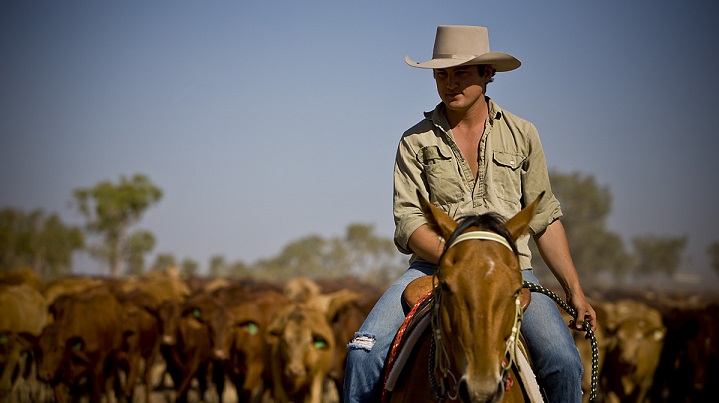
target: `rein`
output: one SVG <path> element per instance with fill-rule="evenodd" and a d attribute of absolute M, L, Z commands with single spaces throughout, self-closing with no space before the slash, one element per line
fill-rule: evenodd
<path fill-rule="evenodd" d="M 433 303 L 431 320 L 432 330 L 432 346 L 430 355 L 429 376 L 437 398 L 440 402 L 448 398 L 453 401 L 457 398 L 456 377 L 450 370 L 450 358 L 442 339 L 441 328 L 439 317 L 439 310 L 441 299 L 441 288 L 433 285 L 435 297 Z M 518 293 L 515 300 L 515 313 L 514 322 L 510 336 L 506 341 L 505 358 L 501 364 L 502 374 L 502 380 L 506 391 L 512 385 L 509 376 L 509 371 L 516 358 L 519 336 L 522 320 L 523 311 Z M 515 255 L 515 250 L 505 238 L 497 233 L 486 231 L 472 231 L 457 236 L 445 249 L 444 253 L 461 242 L 468 240 L 486 240 L 499 243 L 507 248 Z M 435 375 L 438 371 L 441 375 L 441 382 L 437 382 Z M 433 284 L 437 276 L 438 268 L 433 277 Z M 454 390 L 455 395 L 450 395 L 450 390 Z"/>

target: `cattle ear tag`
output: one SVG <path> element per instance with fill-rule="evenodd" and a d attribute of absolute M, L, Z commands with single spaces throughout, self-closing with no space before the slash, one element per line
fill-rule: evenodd
<path fill-rule="evenodd" d="M 198 308 L 194 308 L 193 311 L 193 315 L 195 318 L 199 318 L 200 316 L 200 310 Z"/>
<path fill-rule="evenodd" d="M 253 323 L 249 323 L 247 327 L 248 327 L 248 331 L 250 334 L 251 335 L 255 335 L 257 334 L 259 330 L 259 326 L 257 324 Z"/>

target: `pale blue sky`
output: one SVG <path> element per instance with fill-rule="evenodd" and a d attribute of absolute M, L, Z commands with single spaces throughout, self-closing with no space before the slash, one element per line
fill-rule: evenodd
<path fill-rule="evenodd" d="M 159 238 L 156 250 L 195 259 L 204 267 L 212 254 L 247 262 L 277 254 L 285 243 L 310 234 L 340 236 L 349 223 L 372 223 L 380 235 L 390 237 L 393 230 L 391 210 L 392 165 L 398 137 L 438 102 L 430 72 L 405 66 L 404 55 L 419 61 L 429 60 L 437 24 L 488 25 L 492 50 L 511 53 L 524 63 L 520 70 L 498 74 L 488 92 L 501 106 L 536 123 L 551 167 L 563 172 L 582 171 L 610 188 L 614 202 L 608 225 L 627 239 L 639 234 L 688 235 L 690 257 L 684 266 L 696 270 L 706 267 L 706 246 L 718 239 L 719 171 L 712 160 L 719 146 L 719 79 L 719 30 L 715 20 L 719 6 L 712 1 L 361 1 L 254 2 L 204 1 L 5 1 L 0 4 L 0 206 L 59 212 L 67 222 L 81 222 L 77 213 L 69 207 L 73 189 L 142 172 L 165 191 L 162 201 L 148 212 L 140 224 Z"/>

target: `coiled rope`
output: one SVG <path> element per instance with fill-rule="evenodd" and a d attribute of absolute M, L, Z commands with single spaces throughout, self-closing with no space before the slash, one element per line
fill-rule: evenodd
<path fill-rule="evenodd" d="M 583 330 L 587 333 L 587 337 L 590 341 L 592 352 L 592 366 L 591 383 L 590 396 L 589 400 L 592 402 L 596 401 L 598 385 L 598 366 L 599 358 L 597 340 L 589 322 L 585 320 L 583 323 Z M 576 320 L 577 318 L 577 313 L 575 309 L 570 306 L 552 291 L 546 288 L 536 284 L 524 281 L 522 286 L 533 292 L 539 292 L 548 296 L 553 299 L 556 303 Z"/>

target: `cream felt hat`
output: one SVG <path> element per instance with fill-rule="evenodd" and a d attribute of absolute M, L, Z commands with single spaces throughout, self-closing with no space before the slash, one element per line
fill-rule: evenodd
<path fill-rule="evenodd" d="M 431 69 L 437 69 L 453 67 L 461 65 L 470 65 L 485 64 L 490 65 L 500 72 L 514 70 L 520 66 L 521 62 L 513 56 L 503 52 L 490 52 L 488 34 L 488 28 L 479 26 L 438 26 L 436 34 L 432 59 L 421 63 L 413 61 L 407 55 L 404 62 L 413 67 Z"/>

